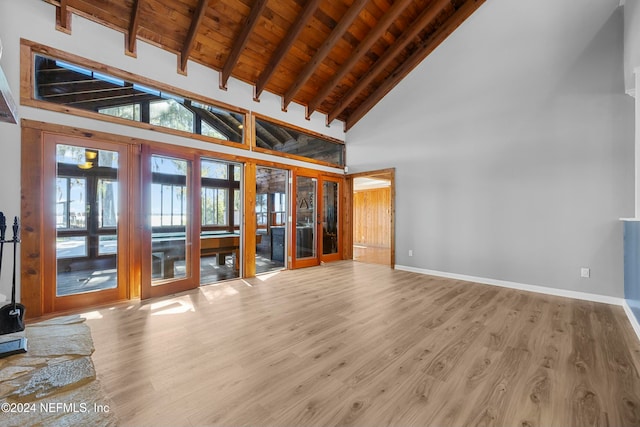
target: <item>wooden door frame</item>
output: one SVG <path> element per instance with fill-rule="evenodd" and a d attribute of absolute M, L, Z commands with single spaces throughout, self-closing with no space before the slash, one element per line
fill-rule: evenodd
<path fill-rule="evenodd" d="M 320 258 L 320 262 L 328 262 L 340 260 L 343 258 L 343 252 L 342 248 L 343 242 L 343 231 L 344 223 L 343 219 L 344 199 L 344 179 L 341 178 L 331 177 L 325 175 L 321 175 L 318 181 L 318 216 L 319 220 L 318 229 L 318 254 Z M 337 219 L 338 225 L 337 238 L 338 236 L 337 252 L 332 254 L 323 254 L 323 238 L 322 215 L 324 208 L 324 182 L 333 182 L 338 183 L 338 195 L 337 199 L 338 203 L 338 214 Z"/>
<path fill-rule="evenodd" d="M 345 222 L 347 225 L 343 234 L 344 246 L 343 254 L 345 259 L 353 259 L 353 231 L 354 227 L 353 220 L 354 215 L 353 212 L 354 205 L 353 200 L 353 182 L 355 178 L 364 177 L 386 179 L 390 180 L 390 257 L 389 264 L 391 268 L 395 268 L 395 200 L 396 196 L 395 187 L 395 168 L 389 168 L 348 174 L 345 177 Z"/>
<path fill-rule="evenodd" d="M 48 191 L 43 187 L 41 219 L 43 240 L 44 244 L 42 255 L 43 264 L 42 299 L 42 309 L 45 313 L 63 311 L 127 299 L 130 295 L 131 237 L 132 224 L 136 221 L 132 216 L 119 213 L 117 232 L 118 243 L 117 260 L 117 288 L 57 297 L 57 258 L 55 246 L 57 231 L 55 223 L 55 191 Z M 125 190 L 131 187 L 132 169 L 129 146 L 125 144 L 97 139 L 91 139 L 54 133 L 42 133 L 42 149 L 43 183 L 48 182 L 54 183 L 57 176 L 56 145 L 61 144 L 97 149 L 101 149 L 118 152 L 119 159 L 118 184 L 124 191 L 119 192 L 119 204 L 123 210 L 131 204 L 130 193 Z"/>
<path fill-rule="evenodd" d="M 291 250 L 290 250 L 292 262 L 291 261 L 292 269 L 294 269 L 320 265 L 320 255 L 318 252 L 319 247 L 318 240 L 318 233 L 320 229 L 319 218 L 320 213 L 318 203 L 318 191 L 320 180 L 318 175 L 292 170 L 292 176 L 291 199 L 291 220 L 290 234 Z M 314 243 L 315 257 L 303 258 L 299 260 L 296 255 L 297 247 L 297 191 L 298 177 L 302 177 L 314 179 L 316 183 L 315 198 L 315 213 L 313 229 L 315 242 Z"/>
<path fill-rule="evenodd" d="M 141 192 L 143 219 L 142 226 L 141 299 L 163 296 L 200 287 L 200 271 L 195 260 L 199 259 L 200 249 L 200 209 L 195 207 L 196 201 L 201 199 L 195 195 L 200 194 L 200 180 L 195 178 L 200 175 L 199 157 L 192 152 L 186 152 L 178 147 L 153 147 L 145 144 L 142 148 L 141 170 L 142 182 Z M 151 210 L 150 206 L 152 177 L 151 164 L 150 159 L 155 155 L 162 156 L 190 162 L 186 176 L 188 201 L 187 206 L 187 217 L 192 220 L 185 229 L 185 264 L 187 271 L 191 270 L 187 277 L 162 284 L 152 286 L 152 267 L 150 262 L 152 254 L 152 227 L 150 218 Z"/>

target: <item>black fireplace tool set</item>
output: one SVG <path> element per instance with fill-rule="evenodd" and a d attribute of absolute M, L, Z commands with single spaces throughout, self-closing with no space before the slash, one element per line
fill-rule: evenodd
<path fill-rule="evenodd" d="M 0 335 L 23 331 L 25 329 L 24 320 L 25 309 L 24 305 L 16 302 L 16 261 L 17 245 L 20 241 L 18 237 L 19 231 L 18 218 L 15 216 L 12 228 L 13 232 L 13 237 L 9 240 L 6 239 L 6 231 L 7 227 L 5 214 L 0 211 L 0 277 L 1 274 L 4 244 L 13 244 L 13 265 L 12 286 L 11 303 L 0 307 Z"/>

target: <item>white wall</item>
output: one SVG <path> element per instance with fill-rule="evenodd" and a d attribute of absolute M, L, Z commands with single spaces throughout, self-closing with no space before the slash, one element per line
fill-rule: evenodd
<path fill-rule="evenodd" d="M 328 136 L 344 140 L 343 124 L 337 121 L 330 127 L 325 127 L 325 116 L 315 112 L 309 121 L 304 118 L 305 112 L 303 107 L 293 103 L 289 105 L 287 113 L 281 111 L 281 99 L 264 91 L 259 102 L 253 102 L 253 90 L 251 86 L 230 78 L 227 91 L 218 89 L 219 78 L 217 72 L 192 62 L 188 64 L 188 77 L 177 73 L 177 59 L 175 55 L 139 41 L 137 45 L 137 59 L 124 55 L 124 34 L 74 15 L 72 19 L 72 34 L 68 35 L 55 30 L 55 7 L 40 0 L 0 0 L 0 38 L 3 42 L 4 50 L 0 63 L 8 79 L 15 101 L 19 102 L 19 57 L 20 37 L 43 44 L 180 88 L 223 102 L 260 113 Z M 231 148 L 149 131 L 27 107 L 19 106 L 18 111 L 20 118 L 49 122 L 170 143 L 277 161 L 292 165 L 307 165 L 301 162 Z M 20 214 L 20 125 L 0 123 L 0 211 L 11 217 Z M 0 294 L 10 295 L 10 262 L 5 258 L 4 271 L 0 280 Z M 332 168 L 317 166 L 321 170 L 341 172 Z"/>
<path fill-rule="evenodd" d="M 631 92 L 635 90 L 634 69 L 640 65 L 640 4 L 638 0 L 624 0 L 624 62 L 625 92 Z"/>
<path fill-rule="evenodd" d="M 484 5 L 347 134 L 347 159 L 350 172 L 397 167 L 396 264 L 417 268 L 617 297 L 623 297 L 622 234 L 619 218 L 634 215 L 634 101 L 624 93 L 623 52 L 623 16 L 618 0 L 490 0 Z M 580 278 L 580 267 L 591 267 L 590 279 Z"/>

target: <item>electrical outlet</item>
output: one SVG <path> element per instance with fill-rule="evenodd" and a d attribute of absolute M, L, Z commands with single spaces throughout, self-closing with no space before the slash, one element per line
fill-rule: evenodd
<path fill-rule="evenodd" d="M 584 278 L 589 278 L 590 276 L 590 269 L 588 268 L 583 268 L 585 267 L 581 268 L 581 277 Z"/>
<path fill-rule="evenodd" d="M 410 249 L 408 252 L 408 254 L 411 258 L 413 255 L 413 250 Z"/>

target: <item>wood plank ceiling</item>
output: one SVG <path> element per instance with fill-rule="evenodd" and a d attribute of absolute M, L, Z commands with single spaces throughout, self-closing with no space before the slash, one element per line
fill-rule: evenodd
<path fill-rule="evenodd" d="M 72 15 L 76 14 L 125 33 L 125 53 L 136 56 L 136 40 L 142 40 L 177 54 L 178 73 L 187 73 L 188 60 L 198 62 L 219 72 L 219 86 L 225 90 L 229 78 L 233 77 L 254 86 L 254 99 L 258 101 L 264 90 L 281 96 L 283 110 L 292 102 L 305 106 L 307 118 L 315 111 L 326 114 L 328 124 L 337 119 L 343 121 L 346 129 L 350 128 L 482 4 L 484 0 L 68 0 L 42 0 L 56 6 L 56 24 L 59 29 L 70 32 Z"/>

